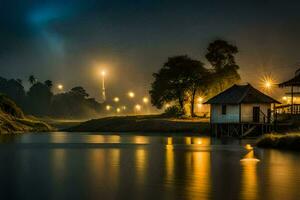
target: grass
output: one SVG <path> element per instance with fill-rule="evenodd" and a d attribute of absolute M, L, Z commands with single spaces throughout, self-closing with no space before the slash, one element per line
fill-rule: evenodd
<path fill-rule="evenodd" d="M 158 115 L 138 115 L 136 116 L 128 116 L 108 117 L 99 119 L 95 119 L 84 122 L 77 126 L 66 129 L 66 131 L 75 132 L 173 132 L 196 133 L 194 132 L 208 133 L 209 129 L 209 122 L 205 119 L 182 119 L 168 118 L 164 118 Z"/>
<path fill-rule="evenodd" d="M 288 134 L 269 134 L 265 135 L 257 141 L 257 144 L 256 144 L 258 147 L 267 148 L 281 149 L 294 150 L 300 151 L 300 133 L 292 133 Z"/>
<path fill-rule="evenodd" d="M 39 132 L 50 131 L 54 129 L 49 125 L 34 118 L 28 117 L 25 116 L 20 108 L 11 100 L 5 96 L 0 94 L 0 134 L 22 133 L 25 132 Z"/>

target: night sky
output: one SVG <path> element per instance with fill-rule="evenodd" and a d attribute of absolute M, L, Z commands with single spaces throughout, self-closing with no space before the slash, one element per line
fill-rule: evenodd
<path fill-rule="evenodd" d="M 240 52 L 237 58 L 243 82 L 250 82 L 257 86 L 260 77 L 267 73 L 271 73 L 278 81 L 282 81 L 293 76 L 296 66 L 300 61 L 300 1 L 266 0 L 237 1 L 223 0 L 192 1 L 174 0 L 85 0 L 61 1 L 21 0 L 0 0 L 0 76 L 8 78 L 21 78 L 26 80 L 29 75 L 33 74 L 40 80 L 51 79 L 55 83 L 62 83 L 68 88 L 79 85 L 84 86 L 92 96 L 99 96 L 99 92 L 101 80 L 98 71 L 103 67 L 108 71 L 107 92 L 110 97 L 132 90 L 141 95 L 147 94 L 152 78 L 152 73 L 158 70 L 169 56 L 187 54 L 206 63 L 204 56 L 208 43 L 219 38 L 227 40 L 238 46 Z"/>

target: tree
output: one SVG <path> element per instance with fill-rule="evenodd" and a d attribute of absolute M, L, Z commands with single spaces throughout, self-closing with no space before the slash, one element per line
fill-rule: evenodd
<path fill-rule="evenodd" d="M 89 95 L 83 87 L 79 86 L 72 88 L 71 91 L 72 94 L 79 96 L 83 98 L 85 98 L 89 96 Z"/>
<path fill-rule="evenodd" d="M 36 114 L 34 115 L 44 116 L 49 114 L 49 109 L 51 101 L 53 95 L 49 87 L 42 83 L 38 82 L 33 85 L 32 85 L 27 94 L 28 98 L 27 106 L 26 108 L 30 114 Z"/>
<path fill-rule="evenodd" d="M 239 66 L 236 64 L 234 55 L 235 56 L 238 52 L 238 48 L 234 45 L 230 44 L 226 41 L 222 40 L 216 40 L 209 44 L 209 45 L 207 49 L 207 53 L 205 56 L 213 68 L 214 72 L 212 76 L 213 76 L 214 84 L 218 86 L 220 92 L 221 91 L 222 91 L 233 84 L 240 80 L 240 76 L 238 73 Z"/>
<path fill-rule="evenodd" d="M 34 85 L 37 81 L 37 80 L 34 75 L 30 75 L 28 79 L 29 83 L 32 85 Z"/>
<path fill-rule="evenodd" d="M 151 86 L 153 86 L 149 92 L 151 97 L 151 101 L 153 105 L 160 109 L 166 103 L 173 101 L 177 102 L 181 110 L 184 111 L 184 106 L 190 95 L 191 95 L 191 102 L 194 102 L 194 100 L 197 89 L 201 83 L 202 78 L 206 71 L 203 65 L 200 61 L 194 60 L 185 55 L 181 56 L 177 56 L 171 57 L 168 60 L 158 72 L 153 74 L 154 79 L 155 79 Z M 193 115 L 193 109 L 192 112 Z"/>
<path fill-rule="evenodd" d="M 51 80 L 47 80 L 43 83 L 50 89 L 52 89 L 53 85 L 52 81 Z"/>

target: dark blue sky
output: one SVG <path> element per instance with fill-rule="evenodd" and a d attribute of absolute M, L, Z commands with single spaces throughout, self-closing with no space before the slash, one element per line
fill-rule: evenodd
<path fill-rule="evenodd" d="M 105 1 L 97 0 L 52 1 L 30 0 L 0 0 L 0 75 L 9 78 L 20 78 L 24 79 L 32 73 L 41 80 L 48 79 L 65 84 L 68 87 L 79 85 L 85 86 L 92 95 L 98 95 L 100 82 L 99 77 L 95 75 L 97 67 L 106 66 L 108 73 L 108 91 L 110 96 L 118 95 L 131 89 L 137 91 L 142 95 L 146 94 L 152 79 L 151 74 L 159 69 L 168 56 L 187 54 L 206 63 L 204 56 L 206 47 L 211 40 L 218 38 L 225 39 L 237 45 L 240 51 L 237 59 L 240 66 L 243 81 L 258 84 L 260 77 L 265 73 L 271 72 L 278 82 L 292 76 L 297 67 L 294 65 L 300 61 L 300 13 L 300 4 L 296 1 L 269 0 L 233 1 L 209 0 L 205 1 L 153 0 L 109 0 Z"/>

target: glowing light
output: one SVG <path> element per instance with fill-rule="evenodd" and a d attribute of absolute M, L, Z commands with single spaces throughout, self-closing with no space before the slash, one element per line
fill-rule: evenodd
<path fill-rule="evenodd" d="M 62 89 L 64 88 L 62 84 L 60 84 L 56 87 L 60 90 L 64 90 Z"/>
<path fill-rule="evenodd" d="M 203 97 L 200 97 L 196 100 L 200 103 L 204 102 L 203 101 Z"/>
<path fill-rule="evenodd" d="M 126 106 L 122 106 L 122 109 L 125 110 L 126 110 Z"/>
<path fill-rule="evenodd" d="M 146 105 L 149 101 L 150 100 L 146 97 L 145 98 L 144 96 L 143 101 Z"/>
<path fill-rule="evenodd" d="M 106 76 L 106 71 L 102 70 L 101 73 L 102 76 Z"/>
<path fill-rule="evenodd" d="M 275 84 L 275 82 L 274 78 L 270 75 L 264 75 L 261 80 L 261 85 L 265 90 L 270 91 Z"/>
<path fill-rule="evenodd" d="M 120 110 L 122 109 L 118 108 L 116 109 L 117 113 L 120 113 L 122 111 Z"/>
<path fill-rule="evenodd" d="M 108 106 L 107 104 L 106 109 L 108 112 L 111 108 L 111 106 L 109 105 Z"/>
<path fill-rule="evenodd" d="M 170 107 L 170 104 L 167 103 L 165 106 L 166 109 Z"/>
<path fill-rule="evenodd" d="M 285 96 L 283 96 L 282 99 L 286 101 L 288 98 Z"/>
<path fill-rule="evenodd" d="M 116 97 L 112 100 L 115 102 L 119 102 L 120 101 L 119 97 Z"/>
<path fill-rule="evenodd" d="M 133 92 L 128 92 L 128 96 L 131 98 L 134 98 L 135 97 L 135 93 Z"/>
<path fill-rule="evenodd" d="M 246 144 L 245 147 L 245 149 L 249 150 L 253 150 L 253 148 L 250 144 Z"/>
<path fill-rule="evenodd" d="M 135 109 L 138 111 L 142 110 L 141 109 L 141 107 L 138 103 L 136 106 L 135 104 Z"/>

